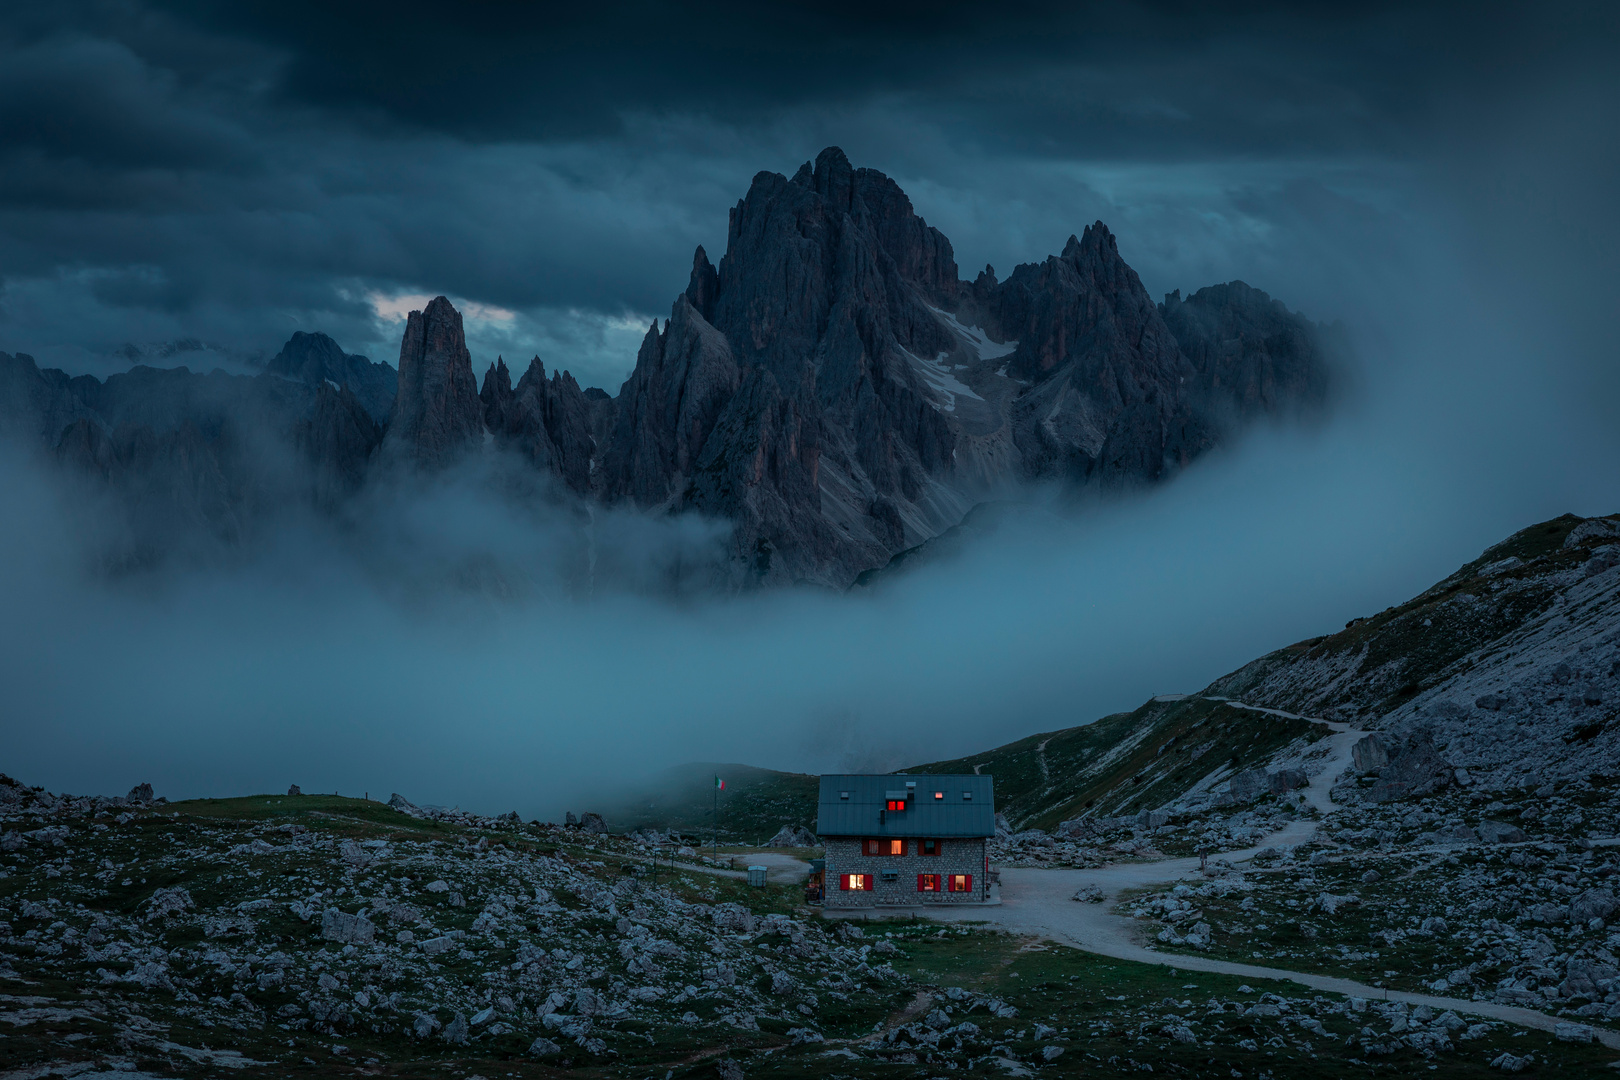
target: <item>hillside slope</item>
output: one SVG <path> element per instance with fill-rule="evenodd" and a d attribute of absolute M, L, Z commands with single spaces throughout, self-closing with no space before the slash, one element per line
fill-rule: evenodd
<path fill-rule="evenodd" d="M 916 773 L 986 772 L 996 776 L 998 809 L 1014 829 L 1049 828 L 1072 818 L 1118 816 L 1170 805 L 1191 790 L 1221 791 L 1232 774 L 1291 758 L 1330 729 L 1305 717 L 1347 722 L 1382 734 L 1392 747 L 1415 738 L 1431 743 L 1445 767 L 1464 767 L 1484 790 L 1615 773 L 1620 756 L 1620 516 L 1588 519 L 1567 515 L 1515 533 L 1412 600 L 1352 623 L 1339 632 L 1279 649 L 1212 683 L 1197 695 L 1157 697 L 1131 712 L 1022 739 L 961 758 L 920 764 L 901 771 Z M 723 814 L 721 837 L 767 836 L 783 823 L 814 825 L 814 777 L 725 766 L 739 775 L 735 814 Z M 612 820 L 707 831 L 712 766 L 690 766 L 694 777 L 649 800 L 646 808 Z"/>
<path fill-rule="evenodd" d="M 670 768 L 654 777 L 645 790 L 630 802 L 609 809 L 604 815 L 613 832 L 629 832 L 641 829 L 671 830 L 686 837 L 709 839 L 717 803 L 719 842 L 761 844 L 786 824 L 814 829 L 819 778 L 812 775 L 781 772 L 732 763 L 692 763 Z M 716 775 L 725 781 L 725 788 L 716 794 L 714 783 Z"/>
<path fill-rule="evenodd" d="M 1525 774 L 1552 779 L 1611 773 L 1620 759 L 1620 660 L 1615 647 L 1620 635 L 1620 519 L 1566 516 L 1517 532 L 1412 600 L 1351 624 L 1339 632 L 1277 650 L 1216 681 L 1198 695 L 1153 700 L 1131 713 L 1025 739 L 965 758 L 916 766 L 914 772 L 984 771 L 996 775 L 998 805 L 1014 828 L 1049 828 L 1072 817 L 1116 815 L 1166 805 L 1195 786 L 1209 788 L 1232 772 L 1267 765 L 1282 749 L 1321 738 L 1327 726 L 1277 713 L 1340 720 L 1387 733 L 1390 743 L 1418 737 L 1431 741 L 1448 765 L 1468 768 L 1485 786 L 1519 784 Z"/>

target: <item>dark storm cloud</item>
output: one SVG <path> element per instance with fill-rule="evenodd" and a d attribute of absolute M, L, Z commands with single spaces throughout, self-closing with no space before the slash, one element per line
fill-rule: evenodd
<path fill-rule="evenodd" d="M 603 341 L 608 324 L 666 313 L 697 243 L 723 248 L 726 211 L 760 167 L 788 171 L 830 142 L 895 175 L 956 242 L 965 266 L 1039 259 L 1093 217 L 1111 221 L 1151 285 L 1162 290 L 1253 273 L 1268 260 L 1269 200 L 1288 185 L 1330 183 L 1329 197 L 1410 196 L 1389 170 L 1490 143 L 1503 106 L 1593 63 L 1614 40 L 1613 12 L 1572 6 L 1348 4 L 801 4 L 351 4 L 91 1 L 23 6 L 0 32 L 0 345 L 85 369 L 124 342 L 199 336 L 247 354 L 273 352 L 293 329 L 327 329 L 350 349 L 392 360 L 398 327 L 376 317 L 370 295 L 448 295 L 517 312 L 517 320 L 475 328 L 475 342 L 518 353 L 565 341 Z M 617 342 L 547 359 L 614 389 L 634 352 Z M 1117 183 L 1133 166 L 1173 171 L 1177 187 L 1144 196 Z"/>

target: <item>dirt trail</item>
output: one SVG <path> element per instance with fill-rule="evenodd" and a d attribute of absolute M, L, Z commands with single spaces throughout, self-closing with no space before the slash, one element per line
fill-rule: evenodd
<path fill-rule="evenodd" d="M 1090 869 L 1001 869 L 1000 905 L 978 908 L 918 908 L 914 913 L 940 921 L 984 921 L 1104 956 L 1195 971 L 1290 981 L 1312 988 L 1352 996 L 1427 1005 L 1434 1009 L 1483 1016 L 1549 1032 L 1566 1021 L 1537 1011 L 1509 1005 L 1382 989 L 1347 979 L 1149 949 L 1141 943 L 1138 923 L 1113 912 L 1125 890 L 1168 885 L 1199 874 L 1198 858 L 1176 858 Z M 1344 724 L 1317 719 L 1335 732 L 1324 743 L 1332 749 L 1324 766 L 1304 792 L 1306 803 L 1325 815 L 1338 808 L 1331 799 L 1331 785 L 1351 764 L 1351 747 L 1367 733 Z M 1247 861 L 1265 847 L 1293 847 L 1309 839 L 1318 826 L 1314 819 L 1293 822 L 1247 849 L 1227 853 L 1222 857 L 1234 863 Z M 1075 902 L 1073 895 L 1083 886 L 1096 886 L 1104 893 L 1102 903 Z M 1620 1033 L 1588 1024 L 1603 1045 L 1620 1049 Z M 1233 706 L 1284 715 L 1292 715 L 1231 702 Z"/>

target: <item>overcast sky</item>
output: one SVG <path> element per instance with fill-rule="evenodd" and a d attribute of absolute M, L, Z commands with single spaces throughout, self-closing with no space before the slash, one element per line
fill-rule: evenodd
<path fill-rule="evenodd" d="M 1620 8 L 1609 4 L 849 4 L 557 5 L 59 0 L 11 6 L 0 30 L 0 349 L 100 375 L 127 364 L 126 343 L 161 361 L 242 367 L 300 330 L 326 330 L 350 351 L 395 361 L 403 312 L 442 292 L 466 312 L 475 366 L 532 355 L 616 393 L 649 319 L 666 315 L 700 242 L 719 259 L 729 210 L 761 168 L 789 173 L 829 143 L 892 175 L 953 242 L 964 273 L 1046 257 L 1092 220 L 1104 219 L 1153 294 L 1241 278 L 1316 319 L 1345 321 L 1358 350 L 1321 429 L 1261 431 L 1150 497 L 992 543 L 879 598 L 755 597 L 686 611 L 644 602 L 404 610 L 341 554 L 304 536 L 252 573 L 108 595 L 62 562 L 75 528 L 30 473 L 4 471 L 0 528 L 0 667 L 10 716 L 29 718 L 1 769 L 62 789 L 111 791 L 148 778 L 175 795 L 278 787 L 400 789 L 419 799 L 546 813 L 624 770 L 705 757 L 809 769 L 942 758 L 1199 686 L 1257 654 L 1404 600 L 1515 529 L 1558 513 L 1620 510 L 1620 207 Z M 415 554 L 538 546 L 534 529 L 497 508 L 429 501 L 409 512 Z M 575 787 L 536 791 L 536 763 Z M 212 348 L 160 357 L 179 338 Z"/>
<path fill-rule="evenodd" d="M 402 310 L 440 292 L 471 308 L 475 362 L 536 353 L 616 392 L 649 318 L 666 314 L 698 243 L 723 250 L 727 212 L 759 169 L 789 172 L 828 143 L 897 177 L 926 218 L 951 236 L 964 269 L 1042 259 L 1093 219 L 1105 219 L 1154 293 L 1240 277 L 1320 319 L 1340 316 L 1345 233 L 1402 228 L 1416 215 L 1455 214 L 1453 237 L 1480 244 L 1479 259 L 1542 264 L 1528 288 L 1581 290 L 1600 303 L 1614 277 L 1612 182 L 1615 178 L 1615 8 L 1599 4 L 733 4 L 467 4 L 53 0 L 11 7 L 0 38 L 0 347 L 75 370 L 102 370 L 119 347 L 193 338 L 245 356 L 273 353 L 294 329 L 326 329 L 350 350 L 395 361 Z"/>

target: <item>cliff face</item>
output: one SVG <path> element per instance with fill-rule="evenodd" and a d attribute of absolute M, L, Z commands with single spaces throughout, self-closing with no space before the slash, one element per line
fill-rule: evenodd
<path fill-rule="evenodd" d="M 829 148 L 791 178 L 761 172 L 731 214 L 727 250 L 716 270 L 699 248 L 690 281 L 663 330 L 652 328 L 620 395 L 596 490 L 601 497 L 671 510 L 691 509 L 734 522 L 733 582 L 807 581 L 842 588 L 863 570 L 951 528 L 976 503 L 1030 479 L 1119 486 L 1160 480 L 1218 442 L 1237 422 L 1322 401 L 1327 373 L 1317 328 L 1240 281 L 1155 305 L 1101 221 L 1070 240 L 1061 255 L 1019 267 L 1002 283 L 988 267 L 971 284 L 960 280 L 949 240 L 921 219 L 895 182 Z"/>
<path fill-rule="evenodd" d="M 296 333 L 258 379 L 142 368 L 102 381 L 39 370 L 25 357 L 0 359 L 0 425 L 130 492 L 161 490 L 224 535 L 240 531 L 251 510 L 293 490 L 329 509 L 362 487 L 379 459 L 392 470 L 439 469 L 466 453 L 510 453 L 570 495 L 662 514 L 694 512 L 732 524 L 724 583 L 730 587 L 803 582 L 843 589 L 863 572 L 956 526 L 972 507 L 1031 480 L 1114 487 L 1157 482 L 1248 421 L 1322 404 L 1328 387 L 1323 330 L 1240 281 L 1153 303 L 1101 221 L 1070 237 L 1061 254 L 1017 267 L 1003 282 L 990 267 L 963 282 L 948 238 L 922 220 L 895 182 L 829 148 L 791 177 L 762 171 L 730 213 L 726 251 L 716 267 L 699 247 L 685 291 L 649 330 L 617 398 L 533 360 L 517 382 L 500 359 L 477 386 L 459 312 L 441 295 L 407 318 L 397 370 L 346 353 L 326 335 Z"/>
<path fill-rule="evenodd" d="M 465 340 L 462 317 L 444 296 L 433 299 L 423 311 L 410 312 L 400 350 L 397 399 L 383 445 L 384 453 L 424 468 L 443 465 L 481 440 L 484 432 L 484 413 Z"/>

